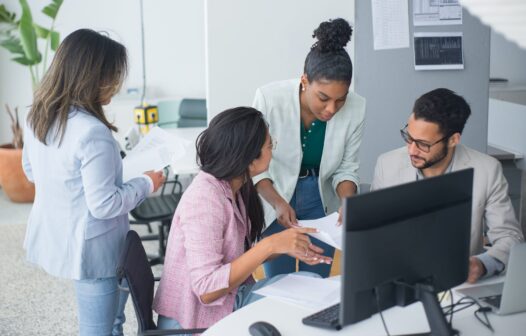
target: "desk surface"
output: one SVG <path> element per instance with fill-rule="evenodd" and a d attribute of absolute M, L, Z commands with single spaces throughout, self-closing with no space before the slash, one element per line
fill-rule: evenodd
<path fill-rule="evenodd" d="M 196 161 L 196 152 L 195 143 L 198 136 L 206 128 L 200 127 L 194 127 L 192 128 L 162 128 L 166 131 L 176 136 L 184 139 L 190 141 L 191 144 L 186 148 L 187 150 L 185 156 L 173 162 L 171 166 L 173 171 L 177 175 L 197 174 L 199 172 L 199 168 Z"/>
<path fill-rule="evenodd" d="M 266 321 L 271 323 L 280 331 L 283 336 L 293 335 L 312 336 L 335 335 L 356 335 L 370 336 L 386 335 L 379 314 L 360 322 L 346 327 L 339 331 L 326 330 L 307 326 L 302 324 L 302 318 L 315 312 L 315 310 L 290 304 L 271 298 L 264 298 L 233 313 L 209 328 L 203 335 L 207 336 L 220 335 L 248 335 L 248 326 L 257 321 Z M 523 335 L 526 329 L 526 313 L 503 316 L 499 316 L 492 313 L 487 314 L 496 333 L 493 333 L 482 325 L 474 316 L 475 307 L 454 314 L 453 324 L 454 328 L 460 331 L 462 335 L 492 336 Z M 391 335 L 429 332 L 429 327 L 422 304 L 418 302 L 406 307 L 394 307 L 385 311 L 383 315 Z M 494 282 L 500 279 L 493 279 L 485 282 Z M 460 295 L 454 295 L 457 301 Z"/>

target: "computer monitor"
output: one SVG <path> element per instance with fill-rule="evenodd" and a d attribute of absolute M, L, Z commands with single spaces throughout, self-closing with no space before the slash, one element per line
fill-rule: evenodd
<path fill-rule="evenodd" d="M 342 278 L 342 297 L 340 309 L 340 324 L 343 326 L 363 320 L 378 312 L 395 305 L 404 306 L 419 300 L 423 303 L 433 335 L 450 335 L 451 331 L 442 312 L 436 294 L 466 281 L 468 273 L 472 202 L 473 168 L 460 171 L 376 191 L 348 198 L 344 201 L 343 214 L 345 228 L 343 245 Z"/>

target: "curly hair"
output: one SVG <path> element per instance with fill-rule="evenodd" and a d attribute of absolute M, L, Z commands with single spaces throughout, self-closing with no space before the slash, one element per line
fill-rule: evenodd
<path fill-rule="evenodd" d="M 450 136 L 456 133 L 462 134 L 465 124 L 471 113 L 470 106 L 463 97 L 448 89 L 444 88 L 439 88 L 424 94 L 415 101 L 413 111 L 415 119 L 422 119 L 426 121 L 438 124 L 441 133 L 445 136 Z"/>
<path fill-rule="evenodd" d="M 304 66 L 304 72 L 310 82 L 323 79 L 330 80 L 343 81 L 350 84 L 352 77 L 353 68 L 351 60 L 348 53 L 344 48 L 351 39 L 353 30 L 347 21 L 341 18 L 322 22 L 317 29 L 315 29 L 313 35 L 317 40 L 312 46 L 306 58 Z"/>

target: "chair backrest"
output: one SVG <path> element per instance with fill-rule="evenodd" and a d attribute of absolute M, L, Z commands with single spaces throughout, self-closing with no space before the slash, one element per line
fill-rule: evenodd
<path fill-rule="evenodd" d="M 158 124 L 161 127 L 169 128 L 172 127 L 176 127 L 179 119 L 179 111 L 181 100 L 175 99 L 177 100 L 162 100 L 157 103 L 158 109 L 158 115 L 159 119 Z"/>
<path fill-rule="evenodd" d="M 181 101 L 179 108 L 179 114 L 178 127 L 182 128 L 187 127 L 206 127 L 207 123 L 207 118 L 206 99 L 186 99 L 186 98 Z"/>
<path fill-rule="evenodd" d="M 152 306 L 153 302 L 154 288 L 155 280 L 143 246 L 139 236 L 136 231 L 130 230 L 127 234 L 123 251 L 117 269 L 117 275 L 120 284 L 125 277 L 127 281 L 130 294 L 131 295 L 138 324 L 138 332 L 141 333 L 147 330 L 156 329 L 156 325 L 153 319 Z"/>

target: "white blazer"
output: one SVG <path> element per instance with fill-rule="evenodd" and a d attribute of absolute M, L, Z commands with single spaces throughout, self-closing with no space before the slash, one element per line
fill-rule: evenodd
<path fill-rule="evenodd" d="M 256 91 L 253 107 L 257 109 L 263 113 L 269 125 L 270 134 L 277 142 L 268 171 L 253 178 L 254 185 L 266 177 L 272 180 L 275 189 L 286 201 L 290 202 L 296 186 L 301 165 L 302 157 L 300 128 L 301 124 L 299 95 L 300 79 L 293 79 L 273 83 L 263 86 Z M 327 124 L 318 182 L 323 207 L 326 213 L 337 211 L 340 206 L 340 200 L 336 192 L 337 185 L 343 181 L 352 181 L 359 187 L 359 177 L 358 173 L 359 163 L 358 152 L 360 147 L 364 125 L 365 113 L 365 98 L 349 91 L 346 102 L 342 107 Z M 265 220 L 268 227 L 275 219 L 275 209 L 262 198 L 265 212 Z"/>
<path fill-rule="evenodd" d="M 148 180 L 142 177 L 133 179 L 126 183 L 122 182 L 122 162 L 117 144 L 108 128 L 96 118 L 82 110 L 73 108 L 70 113 L 61 146 L 48 135 L 48 146 L 36 139 L 30 127 L 26 126 L 24 134 L 23 165 L 25 173 L 29 180 L 35 183 L 36 191 L 35 199 L 28 222 L 24 246 L 29 261 L 38 265 L 51 275 L 77 280 L 110 277 L 115 276 L 117 263 L 126 234 L 129 229 L 128 213 L 148 195 L 150 186 Z"/>
<path fill-rule="evenodd" d="M 452 171 L 462 170 L 468 168 L 474 168 L 471 235 L 470 253 L 474 255 L 484 252 L 483 247 L 483 236 L 484 226 L 488 229 L 487 234 L 492 246 L 488 249 L 488 254 L 502 262 L 506 265 L 507 263 L 511 246 L 524 240 L 523 235 L 515 215 L 508 193 L 508 185 L 503 175 L 501 165 L 497 160 L 490 156 L 461 145 L 457 145 L 454 153 Z M 371 187 L 372 190 L 384 188 L 416 180 L 417 170 L 411 164 L 406 146 L 383 154 L 377 160 L 374 177 Z"/>

